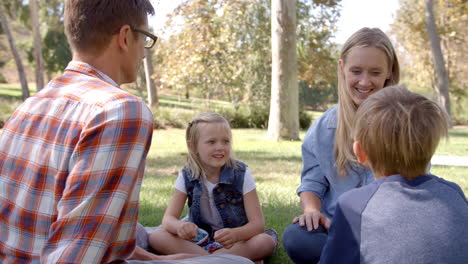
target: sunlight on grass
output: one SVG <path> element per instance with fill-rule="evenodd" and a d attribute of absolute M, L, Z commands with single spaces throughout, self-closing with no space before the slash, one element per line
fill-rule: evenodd
<path fill-rule="evenodd" d="M 257 184 L 257 189 L 265 217 L 267 227 L 275 228 L 281 236 L 284 230 L 291 222 L 293 217 L 300 213 L 299 200 L 296 194 L 296 190 L 299 185 L 302 165 L 300 141 L 288 141 L 274 142 L 266 139 L 266 130 L 254 129 L 233 129 L 233 145 L 237 158 L 247 164 L 251 169 Z M 148 155 L 145 177 L 143 181 L 140 197 L 140 222 L 147 226 L 159 225 L 173 191 L 175 180 L 186 159 L 185 131 L 181 129 L 154 130 L 152 146 Z M 179 96 L 159 95 L 160 108 L 153 110 L 158 120 L 170 120 L 180 127 L 184 127 L 195 113 L 209 110 L 214 111 L 221 108 L 233 108 L 232 104 L 228 102 L 193 98 L 189 99 Z M 448 141 L 442 141 L 437 150 L 435 155 L 468 156 L 468 127 L 456 127 L 450 130 L 450 136 Z M 8 85 L 0 84 L 0 124 L 8 119 L 12 112 L 21 102 L 21 91 L 18 85 Z M 438 176 L 457 183 L 468 195 L 468 167 L 433 166 L 431 172 Z M 267 263 L 282 264 L 292 263 L 287 256 L 284 249 L 280 248 L 275 256 L 265 262 Z M 316 120 L 322 113 L 314 111 L 307 112 Z M 299 134 L 302 140 L 306 134 L 304 130 Z"/>
<path fill-rule="evenodd" d="M 265 217 L 267 227 L 274 227 L 281 235 L 284 230 L 291 222 L 293 217 L 300 213 L 299 200 L 296 194 L 296 190 L 300 182 L 300 172 L 302 167 L 301 152 L 301 142 L 288 141 L 274 142 L 266 139 L 266 131 L 257 129 L 233 129 L 234 149 L 238 159 L 246 163 L 251 169 L 257 184 L 257 189 Z M 186 149 L 184 138 L 184 129 L 170 129 L 166 130 L 154 130 L 153 144 L 148 157 L 147 168 L 141 194 L 141 202 L 140 221 L 145 225 L 159 225 L 164 212 L 173 190 L 173 186 L 179 169 L 184 165 Z M 434 166 L 431 171 L 438 176 L 459 184 L 466 194 L 468 193 L 468 168 L 439 166 Z M 280 248 L 275 256 L 266 261 L 266 263 L 283 264 L 292 263 L 287 256 L 284 249 Z M 462 134 L 460 140 L 468 140 Z M 304 131 L 300 135 L 302 140 L 305 133 Z M 453 146 L 443 146 L 449 148 Z"/>

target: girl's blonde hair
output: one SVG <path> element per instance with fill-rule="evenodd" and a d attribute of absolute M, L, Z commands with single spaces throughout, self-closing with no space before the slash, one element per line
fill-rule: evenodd
<path fill-rule="evenodd" d="M 187 166 L 192 172 L 193 177 L 198 178 L 205 174 L 202 164 L 199 157 L 196 153 L 196 149 L 198 142 L 200 138 L 200 130 L 201 126 L 208 124 L 212 124 L 217 123 L 224 125 L 229 134 L 231 141 L 230 148 L 230 156 L 227 161 L 225 165 L 227 167 L 231 167 L 236 168 L 235 156 L 232 147 L 232 134 L 230 125 L 228 121 L 221 115 L 217 113 L 209 112 L 204 112 L 206 113 L 201 113 L 195 116 L 189 124 L 186 130 L 186 142 L 188 151 L 187 162 Z"/>
<path fill-rule="evenodd" d="M 361 105 L 357 111 L 353 133 L 354 139 L 358 141 L 368 158 L 372 170 L 380 175 L 387 176 L 395 174 L 400 174 L 409 178 L 413 178 L 425 174 L 429 163 L 442 136 L 447 137 L 448 125 L 446 113 L 438 104 L 422 96 L 411 92 L 402 85 L 388 87 L 368 97 Z"/>
<path fill-rule="evenodd" d="M 347 85 L 344 78 L 344 74 L 338 66 L 338 120 L 335 138 L 334 152 L 337 169 L 340 175 L 345 176 L 348 162 L 356 160 L 352 149 L 353 140 L 351 136 L 352 124 L 358 106 L 353 101 L 347 90 Z M 400 71 L 397 57 L 393 46 L 390 40 L 383 31 L 377 28 L 362 28 L 353 34 L 344 44 L 341 51 L 340 58 L 345 65 L 347 56 L 353 48 L 374 47 L 380 49 L 385 53 L 391 74 L 389 79 L 385 80 L 384 87 L 392 85 L 398 84 Z"/>

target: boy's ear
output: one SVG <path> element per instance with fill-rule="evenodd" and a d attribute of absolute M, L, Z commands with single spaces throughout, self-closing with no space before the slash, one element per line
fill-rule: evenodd
<path fill-rule="evenodd" d="M 364 164 L 368 159 L 368 157 L 362 148 L 360 143 L 359 141 L 355 141 L 353 145 L 353 150 L 357 159 L 359 163 Z"/>

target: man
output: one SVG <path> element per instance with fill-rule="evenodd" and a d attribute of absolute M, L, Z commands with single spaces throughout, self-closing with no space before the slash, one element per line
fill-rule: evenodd
<path fill-rule="evenodd" d="M 121 263 L 131 258 L 136 259 L 143 255 L 154 259 L 167 257 L 152 255 L 136 246 L 135 235 L 138 213 L 138 198 L 153 129 L 152 113 L 140 99 L 120 89 L 119 85 L 135 81 L 140 62 L 144 55 L 144 48 L 151 48 L 157 38 L 147 32 L 147 15 L 155 13 L 149 0 L 66 0 L 64 7 L 64 24 L 68 40 L 73 52 L 73 61 L 69 63 L 63 75 L 52 80 L 41 92 L 29 98 L 17 109 L 4 127 L 0 140 L 0 263 Z M 218 263 L 220 259 L 210 256 L 190 259 L 179 263 Z M 229 255 L 219 257 L 228 263 L 251 263 L 244 259 Z M 172 263 L 152 261 L 147 263 Z"/>

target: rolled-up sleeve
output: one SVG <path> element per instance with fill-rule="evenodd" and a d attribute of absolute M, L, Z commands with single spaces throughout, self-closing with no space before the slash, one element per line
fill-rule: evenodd
<path fill-rule="evenodd" d="M 303 168 L 301 174 L 301 184 L 297 190 L 297 194 L 300 195 L 301 192 L 311 192 L 313 193 L 322 200 L 328 188 L 329 184 L 324 174 L 321 169 L 320 162 L 317 156 L 319 146 L 316 138 L 320 136 L 320 129 L 323 122 L 319 118 L 312 126 L 307 133 L 302 145 L 302 152 Z"/>

